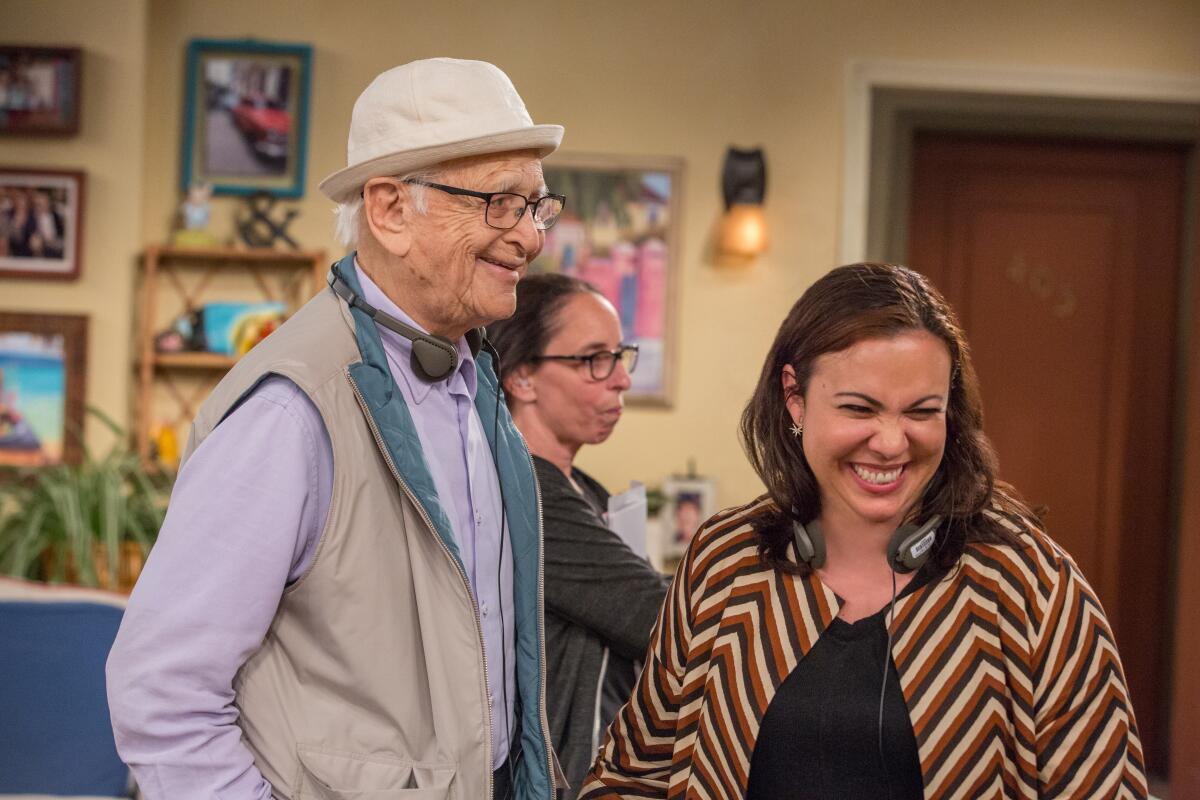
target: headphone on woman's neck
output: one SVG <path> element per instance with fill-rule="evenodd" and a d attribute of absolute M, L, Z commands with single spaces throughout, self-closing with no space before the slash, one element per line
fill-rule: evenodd
<path fill-rule="evenodd" d="M 330 288 L 350 306 L 364 312 L 377 323 L 412 342 L 411 367 L 414 373 L 424 381 L 431 383 L 447 378 L 457 370 L 459 363 L 459 353 L 455 343 L 444 337 L 423 332 L 376 308 L 365 301 L 346 281 L 340 274 L 335 263 L 331 267 L 327 280 Z M 483 328 L 473 328 L 466 333 L 466 341 L 474 357 L 485 344 Z"/>
<path fill-rule="evenodd" d="M 935 515 L 921 525 L 901 525 L 892 535 L 888 543 L 887 558 L 890 567 L 895 573 L 906 574 L 919 570 L 931 555 L 937 531 L 943 519 L 942 515 Z M 822 567 L 826 559 L 826 548 L 824 536 L 817 521 L 813 520 L 806 524 L 793 520 L 793 534 L 798 560 L 814 569 Z"/>

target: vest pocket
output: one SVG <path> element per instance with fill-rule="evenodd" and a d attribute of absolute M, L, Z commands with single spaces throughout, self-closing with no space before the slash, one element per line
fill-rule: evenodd
<path fill-rule="evenodd" d="M 450 787 L 456 771 L 454 764 L 417 764 L 397 758 L 364 755 L 301 745 L 297 751 L 301 767 L 295 800 L 449 800 L 452 796 Z"/>

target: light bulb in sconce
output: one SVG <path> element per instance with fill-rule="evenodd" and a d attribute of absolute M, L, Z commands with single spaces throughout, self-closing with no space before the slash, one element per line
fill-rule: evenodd
<path fill-rule="evenodd" d="M 765 251 L 767 244 L 767 234 L 763 202 L 765 197 L 766 179 L 765 160 L 761 149 L 745 150 L 730 147 L 727 151 L 723 168 L 722 179 L 723 198 L 726 211 L 721 221 L 718 247 L 722 254 L 742 258 L 752 258 Z"/>
<path fill-rule="evenodd" d="M 767 245 L 767 234 L 764 207 L 760 204 L 733 204 L 723 216 L 720 228 L 720 249 L 724 254 L 743 257 L 753 257 L 765 252 Z"/>

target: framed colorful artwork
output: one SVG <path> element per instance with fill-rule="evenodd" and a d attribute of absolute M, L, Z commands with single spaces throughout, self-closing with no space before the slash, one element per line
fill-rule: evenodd
<path fill-rule="evenodd" d="M 192 185 L 209 184 L 215 194 L 245 195 L 263 191 L 282 197 L 297 198 L 304 193 L 312 48 L 308 45 L 261 42 L 256 40 L 199 40 L 191 41 L 188 48 L 181 186 L 185 193 Z"/>
<path fill-rule="evenodd" d="M 544 163 L 545 180 L 551 191 L 568 197 L 562 215 L 546 235 L 545 247 L 532 266 L 533 271 L 557 271 L 573 275 L 591 283 L 613 304 L 620 316 L 625 342 L 639 345 L 639 356 L 628 397 L 630 402 L 666 406 L 671 405 L 674 373 L 674 328 L 675 302 L 679 281 L 678 265 L 681 239 L 682 160 L 666 158 L 557 154 Z"/>
<path fill-rule="evenodd" d="M 81 439 L 84 415 L 87 339 L 87 317 L 78 315 L 56 315 L 0 312 L 0 466 L 43 466 L 61 463 L 78 463 L 82 454 Z"/>
<path fill-rule="evenodd" d="M 0 45 L 0 134 L 33 135 L 71 135 L 78 132 L 80 115 L 80 84 L 82 52 L 79 48 L 11 45 Z"/>
<path fill-rule="evenodd" d="M 0 167 L 0 279 L 9 277 L 72 280 L 80 275 L 85 177 L 83 172 L 7 167 Z"/>

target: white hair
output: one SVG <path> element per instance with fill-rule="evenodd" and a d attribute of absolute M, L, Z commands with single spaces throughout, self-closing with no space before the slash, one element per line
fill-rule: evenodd
<path fill-rule="evenodd" d="M 360 192 L 351 199 L 337 205 L 334 211 L 335 217 L 335 236 L 344 247 L 351 248 L 358 246 L 360 235 L 365 228 L 363 217 L 363 198 Z M 427 188 L 419 184 L 408 184 L 409 196 L 412 202 L 412 209 L 419 215 L 427 212 Z M 400 181 L 417 180 L 431 181 L 441 177 L 443 170 L 439 167 L 428 167 L 395 177 Z"/>

